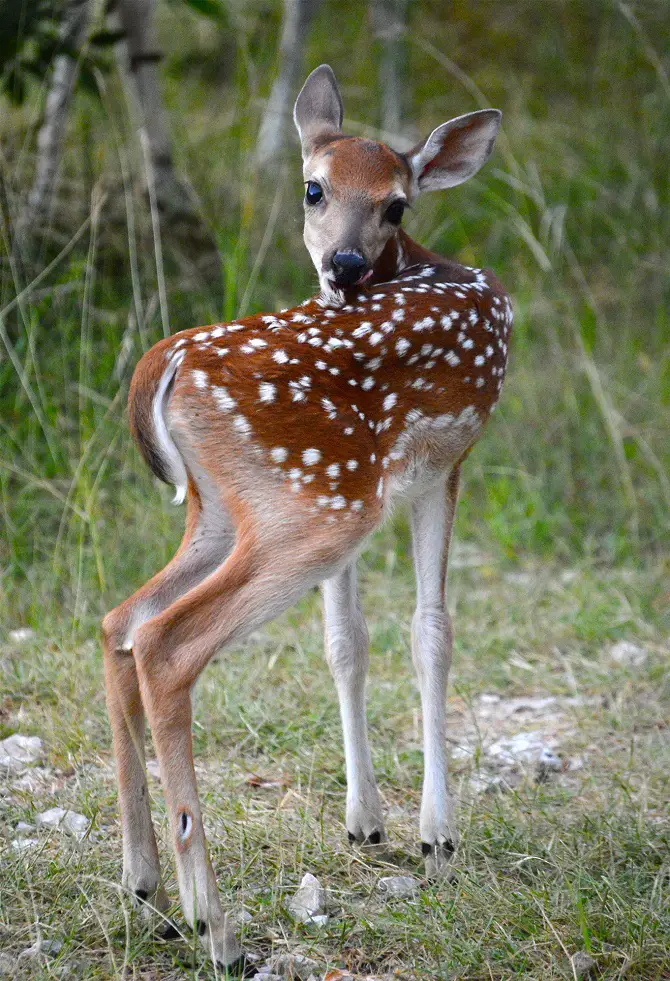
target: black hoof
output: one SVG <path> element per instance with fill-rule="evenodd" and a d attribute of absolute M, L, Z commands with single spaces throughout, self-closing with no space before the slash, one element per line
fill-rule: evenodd
<path fill-rule="evenodd" d="M 142 901 L 146 901 L 149 895 L 147 890 L 141 888 L 135 889 L 135 895 L 138 899 Z"/>
<path fill-rule="evenodd" d="M 180 938 L 181 934 L 172 921 L 167 920 L 154 932 L 157 938 L 165 941 L 174 940 Z"/>
<path fill-rule="evenodd" d="M 439 851 L 443 852 L 445 855 L 450 856 L 456 851 L 452 841 L 448 840 L 442 843 L 437 843 L 430 844 L 422 841 L 421 845 L 422 855 L 425 857 Z"/>
<path fill-rule="evenodd" d="M 222 973 L 222 979 L 227 979 L 250 978 L 258 973 L 258 967 L 247 959 L 246 955 L 243 954 L 235 961 L 228 965 L 218 963 L 217 966 Z"/>
<path fill-rule="evenodd" d="M 356 835 L 349 831 L 348 832 L 348 840 L 349 844 L 353 845 L 357 843 L 361 844 L 363 846 L 375 846 L 382 843 L 382 836 L 381 832 L 377 830 L 372 832 L 372 833 L 361 841 Z"/>

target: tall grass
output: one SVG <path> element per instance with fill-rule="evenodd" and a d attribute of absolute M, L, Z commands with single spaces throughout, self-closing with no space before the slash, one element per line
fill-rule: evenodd
<path fill-rule="evenodd" d="M 670 142 L 670 88 L 658 41 L 670 27 L 670 16 L 663 5 L 541 3 L 445 4 L 428 1 L 412 4 L 409 80 L 415 112 L 409 129 L 422 134 L 447 117 L 490 103 L 505 110 L 505 132 L 492 164 L 468 186 L 421 201 L 408 224 L 409 232 L 436 250 L 494 269 L 515 297 L 516 322 L 512 366 L 502 404 L 487 435 L 468 464 L 457 532 L 513 561 L 534 553 L 564 561 L 620 562 L 662 555 L 668 546 L 670 491 L 668 474 L 670 406 L 670 193 L 667 153 Z M 32 174 L 33 130 L 41 89 L 22 112 L 4 109 L 1 127 L 5 207 L 0 274 L 0 489 L 3 530 L 0 616 L 9 624 L 67 610 L 74 628 L 91 602 L 106 605 L 150 574 L 174 550 L 182 515 L 166 507 L 167 494 L 147 474 L 127 434 L 124 406 L 128 381 L 139 355 L 164 332 L 264 308 L 283 307 L 311 293 L 316 282 L 300 239 L 300 174 L 298 153 L 271 173 L 255 173 L 251 164 L 254 138 L 274 67 L 279 4 L 229 4 L 230 32 L 168 7 L 163 12 L 166 88 L 180 167 L 190 176 L 221 254 L 221 267 L 199 273 L 189 230 L 159 229 L 142 191 L 144 162 L 114 68 L 100 83 L 98 98 L 81 93 L 74 110 L 57 210 L 45 238 L 48 268 L 24 269 L 10 260 L 11 224 Z M 329 60 L 340 76 L 352 131 L 375 133 L 378 98 L 367 23 L 359 5 L 340 5 L 325 3 L 308 44 L 308 66 Z"/>

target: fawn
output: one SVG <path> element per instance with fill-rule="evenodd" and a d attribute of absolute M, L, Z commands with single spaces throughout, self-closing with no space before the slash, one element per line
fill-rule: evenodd
<path fill-rule="evenodd" d="M 279 614 L 316 584 L 323 583 L 326 653 L 339 696 L 347 778 L 346 826 L 351 841 L 373 845 L 385 841 L 382 807 L 373 772 L 365 714 L 368 637 L 358 598 L 356 556 L 400 495 L 410 499 L 418 598 L 412 626 L 412 651 L 422 698 L 425 768 L 419 831 L 428 875 L 445 873 L 458 839 L 448 790 L 445 717 L 452 630 L 445 600 L 447 560 L 462 463 L 498 401 L 505 373 L 513 310 L 495 276 L 434 255 L 410 239 L 400 227 L 404 210 L 423 191 L 456 186 L 477 172 L 491 154 L 502 116 L 498 110 L 476 111 L 444 123 L 409 153 L 399 154 L 380 142 L 342 135 L 342 103 L 333 71 L 325 64 L 310 74 L 295 104 L 294 117 L 301 141 L 306 189 L 304 238 L 320 279 L 321 294 L 288 311 L 247 317 L 233 323 L 183 331 L 159 342 L 139 361 L 128 398 L 131 426 L 142 453 L 155 475 L 177 487 L 177 500 L 187 499 L 186 531 L 181 546 L 167 567 L 105 618 L 103 629 L 108 708 L 113 729 L 123 830 L 124 883 L 139 900 L 166 909 L 144 767 L 144 711 L 151 725 L 169 812 L 183 913 L 218 964 L 244 971 L 244 957 L 220 901 L 206 846 L 192 754 L 190 694 L 196 680 L 214 654 Z"/>

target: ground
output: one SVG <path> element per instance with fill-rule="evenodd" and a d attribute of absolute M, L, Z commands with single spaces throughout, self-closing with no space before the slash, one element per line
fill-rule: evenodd
<path fill-rule="evenodd" d="M 373 652 L 369 704 L 374 759 L 388 818 L 389 853 L 373 858 L 350 848 L 343 823 L 345 786 L 336 700 L 322 653 L 319 594 L 313 593 L 288 614 L 209 667 L 196 690 L 194 740 L 213 860 L 225 902 L 238 913 L 245 944 L 262 966 L 272 954 L 303 954 L 316 963 L 306 968 L 317 979 L 338 968 L 360 978 L 446 979 L 573 978 L 589 973 L 607 978 L 659 979 L 670 976 L 668 828 L 668 650 L 658 627 L 663 600 L 663 568 L 506 563 L 466 543 L 455 543 L 449 589 L 457 641 L 449 696 L 452 786 L 457 797 L 462 840 L 452 881 L 434 885 L 423 880 L 417 831 L 421 780 L 420 705 L 408 648 L 414 589 L 402 516 L 382 533 L 361 562 Z M 10 638 L 0 649 L 3 697 L 0 735 L 38 735 L 43 741 L 41 758 L 6 775 L 0 800 L 0 976 L 169 979 L 214 976 L 189 935 L 170 943 L 152 939 L 120 888 L 121 846 L 96 623 L 92 615 L 82 643 L 35 634 Z M 322 926 L 296 924 L 286 906 L 307 871 L 327 890 L 327 923 Z M 150 784 L 170 895 L 176 897 L 162 794 L 155 761 L 150 764 Z M 38 815 L 56 805 L 83 815 L 91 822 L 83 836 L 39 823 Z M 414 875 L 421 887 L 415 899 L 389 898 L 377 888 L 381 876 Z M 39 954 L 22 953 L 39 940 L 56 942 Z"/>

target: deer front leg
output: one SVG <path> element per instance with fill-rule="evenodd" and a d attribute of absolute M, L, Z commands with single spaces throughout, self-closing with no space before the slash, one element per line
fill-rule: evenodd
<path fill-rule="evenodd" d="M 412 653 L 420 687 L 423 715 L 424 759 L 424 778 L 420 821 L 421 843 L 426 865 L 426 874 L 431 877 L 447 875 L 458 838 L 448 784 L 446 741 L 446 691 L 452 651 L 452 628 L 446 605 L 446 576 L 449 547 L 458 492 L 459 472 L 456 468 L 445 482 L 440 482 L 413 503 L 412 514 L 413 543 L 417 582 L 417 605 L 412 625 Z"/>
<path fill-rule="evenodd" d="M 356 568 L 353 563 L 342 572 L 325 582 L 323 586 L 325 619 L 325 646 L 327 659 L 337 688 L 343 729 L 347 786 L 346 824 L 350 840 L 375 846 L 385 840 L 384 824 L 380 797 L 374 775 L 367 731 L 365 687 L 369 664 L 369 642 L 367 629 L 360 605 L 357 586 Z"/>

